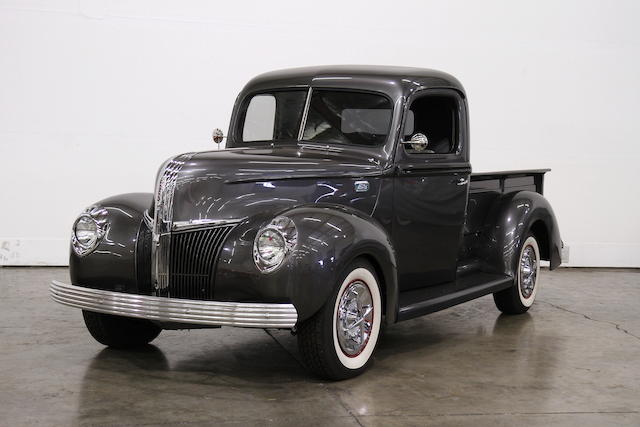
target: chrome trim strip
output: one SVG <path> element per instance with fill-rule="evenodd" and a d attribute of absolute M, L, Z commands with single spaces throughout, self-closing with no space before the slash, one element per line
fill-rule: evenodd
<path fill-rule="evenodd" d="M 298 146 L 304 149 L 308 149 L 324 151 L 329 152 L 335 152 L 339 153 L 344 151 L 342 148 L 338 147 L 333 147 L 329 145 L 325 145 L 313 144 L 300 142 L 299 141 Z"/>
<path fill-rule="evenodd" d="M 231 219 L 227 220 L 221 219 L 200 219 L 196 220 L 178 221 L 173 222 L 171 230 L 174 231 L 182 231 L 203 228 L 221 226 L 236 224 L 242 221 L 244 219 Z"/>
<path fill-rule="evenodd" d="M 308 90 L 307 97 L 304 108 L 299 131 L 298 136 L 298 141 L 302 141 L 304 134 L 304 128 L 305 130 L 307 120 L 308 112 L 310 105 L 312 93 L 312 87 L 310 86 Z"/>
<path fill-rule="evenodd" d="M 151 217 L 149 213 L 149 209 L 146 209 L 143 214 L 143 219 L 145 224 L 150 231 L 153 231 L 154 229 L 154 221 Z"/>
<path fill-rule="evenodd" d="M 155 190 L 154 235 L 159 235 L 168 232 L 172 221 L 173 213 L 173 199 L 175 188 L 180 172 L 183 167 L 196 153 L 184 153 L 168 161 L 164 164 L 162 172 L 157 181 Z"/>
<path fill-rule="evenodd" d="M 169 275 L 168 266 L 168 262 L 170 250 L 170 239 L 165 237 L 170 232 L 173 215 L 173 200 L 175 188 L 182 167 L 196 154 L 192 152 L 182 154 L 174 158 L 169 160 L 163 165 L 161 174 L 158 177 L 154 194 L 155 200 L 155 208 L 153 221 L 152 246 L 152 283 L 156 289 L 165 289 L 169 286 L 168 279 Z"/>
<path fill-rule="evenodd" d="M 226 326 L 268 328 L 293 328 L 297 321 L 297 312 L 293 304 L 277 303 L 245 303 L 175 299 L 122 293 L 88 288 L 67 284 L 54 280 L 50 283 L 50 293 L 53 300 L 59 303 L 84 310 L 129 317 L 142 318 L 157 321 L 216 326 Z"/>

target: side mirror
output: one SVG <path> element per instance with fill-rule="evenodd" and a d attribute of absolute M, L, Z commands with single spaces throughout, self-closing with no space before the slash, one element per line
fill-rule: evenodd
<path fill-rule="evenodd" d="M 402 141 L 402 144 L 409 145 L 411 149 L 427 153 L 434 153 L 434 151 L 427 149 L 429 142 L 427 136 L 421 133 L 415 133 L 409 141 Z"/>
<path fill-rule="evenodd" d="M 216 127 L 213 131 L 212 136 L 213 141 L 219 146 L 219 144 L 223 141 L 225 137 L 221 129 L 217 128 Z"/>

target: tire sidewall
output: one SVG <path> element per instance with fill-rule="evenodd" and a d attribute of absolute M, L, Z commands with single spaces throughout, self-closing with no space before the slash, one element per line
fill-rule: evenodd
<path fill-rule="evenodd" d="M 533 235 L 528 235 L 521 247 L 517 261 L 516 270 L 516 279 L 515 283 L 517 288 L 517 292 L 521 305 L 527 308 L 531 307 L 535 300 L 540 283 L 540 250 L 537 241 Z M 528 245 L 532 247 L 536 256 L 536 278 L 532 294 L 527 298 L 523 297 L 521 286 L 521 280 L 520 267 L 523 254 Z"/>
<path fill-rule="evenodd" d="M 331 363 L 334 373 L 334 377 L 349 378 L 357 375 L 366 369 L 372 363 L 373 357 L 381 332 L 383 308 L 379 282 L 374 269 L 365 261 L 358 260 L 350 265 L 342 275 L 332 297 L 325 306 L 323 331 L 326 337 L 327 351 L 330 355 Z M 371 293 L 374 310 L 372 330 L 366 346 L 361 353 L 354 357 L 347 356 L 342 350 L 338 341 L 336 328 L 337 310 L 341 296 L 350 283 L 355 280 L 359 280 L 365 283 Z"/>
<path fill-rule="evenodd" d="M 380 332 L 381 322 L 382 300 L 377 280 L 371 271 L 364 267 L 358 266 L 352 270 L 343 280 L 341 285 L 336 294 L 336 296 L 333 306 L 332 327 L 332 339 L 337 358 L 345 368 L 354 370 L 364 367 L 371 358 L 378 340 Z M 347 287 L 355 281 L 362 281 L 367 287 L 372 297 L 373 309 L 373 321 L 371 333 L 367 342 L 363 350 L 358 355 L 350 357 L 343 352 L 340 346 L 337 334 L 337 313 L 340 300 Z"/>

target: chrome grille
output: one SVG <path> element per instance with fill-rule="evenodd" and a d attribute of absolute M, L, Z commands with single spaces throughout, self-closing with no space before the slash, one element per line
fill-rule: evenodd
<path fill-rule="evenodd" d="M 152 239 L 153 239 L 151 256 L 153 265 L 152 274 L 152 283 L 154 283 L 156 289 L 163 290 L 168 286 L 168 263 L 171 239 L 169 235 L 171 228 L 173 213 L 173 199 L 175 188 L 179 173 L 185 164 L 195 153 L 187 153 L 176 157 L 166 162 L 163 166 L 161 174 L 158 177 L 155 190 L 153 228 Z"/>
<path fill-rule="evenodd" d="M 156 183 L 155 200 L 154 225 L 154 234 L 158 235 L 169 232 L 173 215 L 173 197 L 178 176 L 185 163 L 188 162 L 195 153 L 187 153 L 178 156 L 165 163 L 161 176 L 158 177 L 158 182 Z"/>
<path fill-rule="evenodd" d="M 160 244 L 158 254 L 158 261 L 168 267 L 158 275 L 158 295 L 176 298 L 199 300 L 213 300 L 213 285 L 212 278 L 216 259 L 224 241 L 234 225 L 227 225 L 165 234 L 160 237 Z"/>

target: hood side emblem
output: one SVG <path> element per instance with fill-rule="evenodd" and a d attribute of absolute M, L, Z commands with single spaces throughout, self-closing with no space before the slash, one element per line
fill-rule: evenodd
<path fill-rule="evenodd" d="M 370 187 L 369 182 L 365 180 L 360 180 L 362 181 L 357 181 L 354 183 L 355 191 L 358 192 L 364 192 L 368 191 Z"/>

